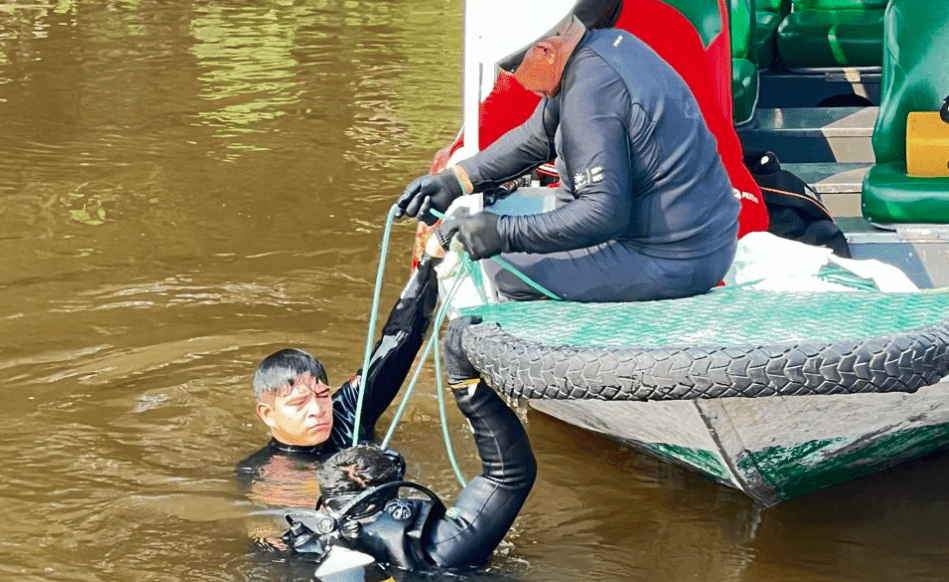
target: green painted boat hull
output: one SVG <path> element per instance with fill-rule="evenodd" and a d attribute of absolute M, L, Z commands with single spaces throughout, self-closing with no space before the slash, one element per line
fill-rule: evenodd
<path fill-rule="evenodd" d="M 949 447 L 949 382 L 944 381 L 911 394 L 867 394 L 832 396 L 777 397 L 752 399 L 736 398 L 671 402 L 532 401 L 530 406 L 557 418 L 666 461 L 694 470 L 713 480 L 742 491 L 761 505 L 770 506 L 817 490 L 877 472 L 888 467 Z"/>

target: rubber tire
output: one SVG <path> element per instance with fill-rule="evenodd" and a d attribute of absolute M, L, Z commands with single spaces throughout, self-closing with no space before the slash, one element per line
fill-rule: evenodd
<path fill-rule="evenodd" d="M 764 397 L 782 395 L 812 395 L 887 392 L 912 392 L 939 381 L 949 373 L 949 326 L 942 324 L 882 337 L 829 343 L 805 343 L 781 346 L 658 348 L 654 349 L 548 346 L 506 334 L 496 322 L 467 327 L 463 339 L 463 347 L 470 361 L 492 387 L 508 396 L 533 399 L 660 400 L 736 397 Z"/>

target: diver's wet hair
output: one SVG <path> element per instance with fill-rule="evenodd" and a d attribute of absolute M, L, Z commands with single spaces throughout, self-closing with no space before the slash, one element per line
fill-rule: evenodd
<path fill-rule="evenodd" d="M 329 458 L 318 468 L 317 475 L 321 494 L 328 502 L 337 497 L 359 492 L 386 483 L 403 479 L 405 468 L 404 459 L 394 450 L 385 450 L 373 445 L 358 445 L 340 451 Z"/>
<path fill-rule="evenodd" d="M 268 390 L 280 387 L 288 384 L 297 376 L 308 372 L 315 378 L 326 384 L 328 381 L 324 366 L 310 354 L 302 350 L 287 348 L 274 353 L 263 360 L 259 365 L 254 376 L 253 384 L 256 397 L 259 401 Z"/>

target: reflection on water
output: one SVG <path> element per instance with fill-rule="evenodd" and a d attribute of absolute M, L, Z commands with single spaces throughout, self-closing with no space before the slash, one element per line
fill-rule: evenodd
<path fill-rule="evenodd" d="M 241 135 L 255 133 L 254 123 L 275 119 L 299 102 L 300 89 L 294 78 L 299 64 L 292 54 L 298 32 L 319 22 L 319 15 L 304 7 L 294 7 L 292 1 L 279 4 L 237 7 L 212 5 L 199 7 L 189 25 L 196 43 L 190 49 L 202 71 L 198 78 L 202 85 L 201 94 L 215 109 L 198 113 L 201 122 L 215 129 L 215 137 L 225 139 L 229 150 L 267 150 L 266 146 L 239 142 Z"/>
<path fill-rule="evenodd" d="M 235 463 L 267 442 L 265 432 L 254 416 L 250 377 L 258 360 L 286 344 L 316 352 L 338 385 L 360 365 L 384 213 L 406 182 L 427 168 L 432 153 L 453 137 L 459 117 L 461 0 L 260 0 L 248 1 L 33 0 L 0 2 L 0 381 L 4 387 L 0 416 L 0 580 L 306 580 L 311 566 L 287 559 L 272 543 L 284 528 L 281 515 L 237 491 L 230 474 Z M 947 520 L 947 456 L 935 457 L 762 511 L 734 492 L 532 412 L 526 418 L 541 470 L 534 492 L 490 569 L 461 577 L 482 580 L 940 580 L 949 563 L 941 527 Z M 458 491 L 441 440 L 430 369 L 393 440 L 409 461 L 409 474 L 450 500 Z M 413 226 L 398 224 L 382 303 L 392 304 L 405 277 Z M 451 429 L 466 476 L 479 471 L 461 416 L 452 410 Z"/>

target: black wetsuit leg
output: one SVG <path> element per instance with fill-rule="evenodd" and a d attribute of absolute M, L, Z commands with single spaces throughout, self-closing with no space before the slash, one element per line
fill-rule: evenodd
<path fill-rule="evenodd" d="M 426 532 L 426 538 L 423 543 L 426 553 L 433 562 L 443 567 L 457 567 L 479 565 L 485 562 L 509 529 L 530 492 L 536 476 L 536 464 L 526 432 L 515 414 L 496 393 L 482 382 L 471 394 L 466 388 L 455 392 L 455 396 L 458 406 L 471 423 L 482 466 L 482 473 L 471 480 L 457 498 L 453 507 Z"/>
<path fill-rule="evenodd" d="M 706 257 L 675 259 L 651 257 L 620 241 L 611 241 L 592 247 L 546 254 L 510 253 L 502 254 L 502 258 L 523 274 L 564 300 L 591 302 L 614 302 L 665 299 L 693 296 L 707 291 L 721 281 L 732 262 L 736 246 L 735 242 Z M 500 293 L 508 298 L 516 300 L 543 299 L 543 295 L 509 272 L 489 261 L 486 266 Z"/>

